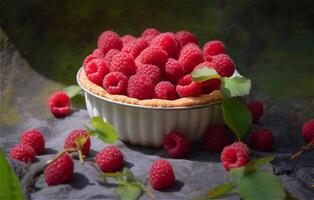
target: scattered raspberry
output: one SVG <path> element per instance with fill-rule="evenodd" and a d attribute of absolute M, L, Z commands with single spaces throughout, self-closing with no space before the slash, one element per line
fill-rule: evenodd
<path fill-rule="evenodd" d="M 135 58 L 148 46 L 146 41 L 144 39 L 140 38 L 135 40 L 134 40 L 130 42 L 123 47 L 122 52 L 124 52 L 128 53 L 134 57 L 132 58 Z"/>
<path fill-rule="evenodd" d="M 175 87 L 170 82 L 166 81 L 160 81 L 155 87 L 155 94 L 156 98 L 161 99 L 171 100 L 175 100 L 177 97 L 177 95 Z"/>
<path fill-rule="evenodd" d="M 112 31 L 105 31 L 99 36 L 97 46 L 98 44 L 98 48 L 102 50 L 104 53 L 105 54 L 111 49 L 116 49 L 121 50 L 122 46 L 122 42 L 118 34 Z"/>
<path fill-rule="evenodd" d="M 160 34 L 160 33 L 157 29 L 153 28 L 147 28 L 146 31 L 145 29 L 141 35 L 141 37 L 156 36 Z"/>
<path fill-rule="evenodd" d="M 211 57 L 215 55 L 221 54 L 225 54 L 225 48 L 224 44 L 220 41 L 216 40 L 212 41 L 210 41 L 205 43 L 203 47 L 203 52 L 204 60 L 209 61 L 211 61 Z"/>
<path fill-rule="evenodd" d="M 273 135 L 270 129 L 262 128 L 252 133 L 250 137 L 250 143 L 253 148 L 260 151 L 270 151 L 272 148 L 274 141 Z"/>
<path fill-rule="evenodd" d="M 250 102 L 247 106 L 247 107 L 250 111 L 251 112 L 252 120 L 255 123 L 259 121 L 257 120 L 259 120 L 263 113 L 263 106 L 262 102 L 258 101 L 252 101 L 254 102 Z"/>
<path fill-rule="evenodd" d="M 197 96 L 201 94 L 201 84 L 197 83 L 193 81 L 191 75 L 189 74 L 183 77 L 178 81 L 178 85 L 176 86 L 176 90 L 179 96 L 182 97 L 190 97 Z"/>
<path fill-rule="evenodd" d="M 179 43 L 176 39 L 174 34 L 170 33 L 162 33 L 157 36 L 150 42 L 150 46 L 157 47 L 158 47 L 166 51 L 169 57 L 177 57 L 178 53 L 180 48 Z"/>
<path fill-rule="evenodd" d="M 36 153 L 32 147 L 26 144 L 19 144 L 14 147 L 10 149 L 10 156 L 13 160 L 14 159 L 21 161 L 25 163 L 31 163 L 35 161 L 35 159 Z"/>
<path fill-rule="evenodd" d="M 69 182 L 72 180 L 74 168 L 74 164 L 72 159 L 68 154 L 64 154 L 52 163 L 48 164 L 44 171 L 44 177 L 46 182 L 49 186 L 52 185 L 64 184 Z"/>
<path fill-rule="evenodd" d="M 49 109 L 54 116 L 59 118 L 67 116 L 70 112 L 70 105 L 71 107 L 70 97 L 64 92 L 56 92 L 49 96 L 47 103 Z"/>
<path fill-rule="evenodd" d="M 163 138 L 163 146 L 165 150 L 171 157 L 175 158 L 179 158 L 184 156 L 190 151 L 191 145 L 191 144 L 187 137 L 185 136 L 181 133 L 177 131 L 173 131 L 169 133 Z"/>
<path fill-rule="evenodd" d="M 130 42 L 136 39 L 136 37 L 132 35 L 128 34 L 126 35 L 125 35 L 120 38 L 123 44 L 123 47 Z"/>
<path fill-rule="evenodd" d="M 179 79 L 184 76 L 184 70 L 183 72 L 182 66 L 180 62 L 172 58 L 169 58 L 165 65 L 164 71 L 164 75 L 166 79 L 174 84 L 176 84 Z"/>
<path fill-rule="evenodd" d="M 89 80 L 98 85 L 101 87 L 104 76 L 110 71 L 108 66 L 104 59 L 96 58 L 87 63 L 84 67 L 85 72 Z"/>
<path fill-rule="evenodd" d="M 179 42 L 182 48 L 185 44 L 189 43 L 193 43 L 198 44 L 198 39 L 193 33 L 186 31 L 180 31 L 176 33 L 176 38 Z"/>
<path fill-rule="evenodd" d="M 91 55 L 95 56 L 97 58 L 103 58 L 105 56 L 104 52 L 100 49 L 95 49 L 92 53 Z"/>
<path fill-rule="evenodd" d="M 222 126 L 217 126 L 209 127 L 206 132 L 205 135 L 204 140 L 205 146 L 208 150 L 216 152 L 221 152 L 225 146 L 226 146 L 232 143 L 232 132 L 224 126 L 220 125 Z"/>
<path fill-rule="evenodd" d="M 123 164 L 123 155 L 122 153 L 117 147 L 113 146 L 109 146 L 107 147 L 106 147 L 98 153 L 97 152 L 96 159 L 96 163 L 102 172 L 113 172 L 117 171 L 122 168 Z"/>
<path fill-rule="evenodd" d="M 20 138 L 20 142 L 21 144 L 25 144 L 31 146 L 37 155 L 43 153 L 45 149 L 45 140 L 43 135 L 40 130 L 36 129 L 31 129 L 22 133 L 21 137 Z"/>
<path fill-rule="evenodd" d="M 106 75 L 103 81 L 103 86 L 110 94 L 114 94 L 125 95 L 126 93 L 128 81 L 127 77 L 120 72 L 110 72 L 110 73 Z"/>
<path fill-rule="evenodd" d="M 105 56 L 104 59 L 107 63 L 109 65 L 112 60 L 113 56 L 114 56 L 120 52 L 119 50 L 115 49 L 110 49 Z"/>
<path fill-rule="evenodd" d="M 138 74 L 144 75 L 150 78 L 154 84 L 156 84 L 161 81 L 162 77 L 161 71 L 159 67 L 155 65 L 148 64 L 144 64 L 142 65 L 138 68 L 137 73 Z"/>
<path fill-rule="evenodd" d="M 152 187 L 157 190 L 162 190 L 168 188 L 173 187 L 175 183 L 175 177 L 172 166 L 171 165 L 168 161 L 164 160 L 158 160 L 154 161 L 151 167 L 149 174 L 149 181 Z"/>
<path fill-rule="evenodd" d="M 78 130 L 73 130 L 68 136 L 65 141 L 64 145 L 64 149 L 69 148 L 76 148 L 77 146 L 75 142 L 75 139 L 80 136 L 84 137 L 88 137 L 88 138 L 84 144 L 82 149 L 81 150 L 83 155 L 87 157 L 89 153 L 90 149 L 90 145 L 91 145 L 90 139 L 87 132 L 85 130 L 77 129 Z"/>
<path fill-rule="evenodd" d="M 110 63 L 110 65 L 111 71 L 115 71 L 123 73 L 126 77 L 130 77 L 132 75 L 136 73 L 136 67 L 134 62 L 134 58 L 129 54 L 127 53 L 121 52 L 115 55 L 114 55 Z"/>
<path fill-rule="evenodd" d="M 232 76 L 235 70 L 235 65 L 233 61 L 228 55 L 224 54 L 220 54 L 211 57 L 211 62 L 213 63 L 213 67 L 218 73 L 219 74 L 223 77 L 228 77 Z"/>
<path fill-rule="evenodd" d="M 305 141 L 306 142 L 308 143 L 313 142 L 314 136 L 314 119 L 312 119 L 308 121 L 303 124 L 302 131 L 302 135 Z"/>
<path fill-rule="evenodd" d="M 225 147 L 222 152 L 221 155 L 221 161 L 225 169 L 228 171 L 232 168 L 236 168 L 244 166 L 248 163 L 249 159 L 249 152 L 247 146 L 241 142 L 236 142 L 226 147 Z"/>
<path fill-rule="evenodd" d="M 159 48 L 155 47 L 148 47 L 141 52 L 137 58 L 139 63 L 146 64 L 150 64 L 157 65 L 157 66 L 162 68 L 167 61 L 168 60 L 168 56 L 166 52 L 163 50 Z"/>
<path fill-rule="evenodd" d="M 181 63 L 183 68 L 186 73 L 191 73 L 196 66 L 202 62 L 203 62 L 202 54 L 201 51 L 197 45 L 193 43 L 187 43 L 182 49 L 180 53 L 178 61 Z"/>
<path fill-rule="evenodd" d="M 144 99 L 152 99 L 154 95 L 154 84 L 150 78 L 144 75 L 137 74 L 130 77 L 128 83 L 128 87 L 127 92 L 129 97 L 131 97 L 136 98 L 141 100 Z"/>

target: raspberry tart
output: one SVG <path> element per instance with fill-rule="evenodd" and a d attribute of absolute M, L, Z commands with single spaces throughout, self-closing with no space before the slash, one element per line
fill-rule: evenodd
<path fill-rule="evenodd" d="M 97 43 L 99 47 L 86 57 L 83 63 L 83 67 L 78 71 L 77 80 L 80 86 L 85 92 L 85 96 L 88 113 L 91 117 L 100 116 L 116 128 L 121 140 L 135 144 L 146 146 L 161 146 L 164 135 L 169 132 L 175 130 L 184 132 L 187 138 L 193 141 L 199 140 L 209 125 L 219 125 L 223 123 L 222 114 L 220 104 L 223 98 L 219 90 L 220 80 L 212 79 L 203 83 L 194 82 L 190 74 L 195 68 L 204 67 L 214 68 L 222 77 L 234 75 L 235 66 L 231 58 L 227 54 L 223 43 L 217 40 L 206 42 L 202 50 L 195 35 L 187 31 L 180 31 L 176 33 L 166 32 L 162 33 L 154 28 L 148 28 L 138 37 L 128 35 L 121 37 L 113 31 L 106 31 L 101 34 Z"/>

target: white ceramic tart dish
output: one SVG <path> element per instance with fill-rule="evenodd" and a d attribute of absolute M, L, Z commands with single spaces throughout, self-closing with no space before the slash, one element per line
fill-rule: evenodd
<path fill-rule="evenodd" d="M 77 81 L 80 87 L 84 90 L 87 110 L 90 117 L 99 116 L 114 126 L 121 140 L 136 145 L 151 147 L 157 147 L 161 146 L 164 135 L 173 130 L 181 131 L 184 134 L 192 141 L 198 141 L 202 136 L 208 126 L 219 125 L 223 124 L 222 112 L 220 106 L 223 98 L 219 90 L 214 91 L 210 94 L 197 97 L 181 98 L 173 101 L 169 100 L 152 99 L 146 100 L 140 100 L 122 95 L 111 95 L 104 89 L 88 80 L 82 67 L 77 74 Z"/>

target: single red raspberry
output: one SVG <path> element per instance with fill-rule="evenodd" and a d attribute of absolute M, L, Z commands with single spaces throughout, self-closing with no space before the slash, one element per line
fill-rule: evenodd
<path fill-rule="evenodd" d="M 213 68 L 213 63 L 212 63 L 208 61 L 205 61 L 197 65 L 194 69 L 194 70 L 206 67 L 209 68 Z"/>
<path fill-rule="evenodd" d="M 186 73 L 191 73 L 196 66 L 202 62 L 203 62 L 202 52 L 201 51 L 197 45 L 193 43 L 187 43 L 182 49 L 180 53 L 178 61 L 181 63 L 183 68 Z"/>
<path fill-rule="evenodd" d="M 135 58 L 148 46 L 146 41 L 144 39 L 140 38 L 135 40 L 134 40 L 125 45 L 122 49 L 122 52 L 124 52 L 128 53 L 134 57 L 132 58 Z"/>
<path fill-rule="evenodd" d="M 137 70 L 137 74 L 145 75 L 146 76 L 150 78 L 154 84 L 156 84 L 161 81 L 162 77 L 161 71 L 159 67 L 155 65 L 147 64 L 142 64 L 144 65 L 140 65 Z"/>
<path fill-rule="evenodd" d="M 109 65 L 112 60 L 113 56 L 114 56 L 120 52 L 119 50 L 115 49 L 110 49 L 106 54 L 104 58 L 104 59 L 107 63 Z"/>
<path fill-rule="evenodd" d="M 52 163 L 48 164 L 44 170 L 44 177 L 46 182 L 49 186 L 53 185 L 64 184 L 69 182 L 72 180 L 74 168 L 74 164 L 72 159 L 68 154 L 64 154 Z"/>
<path fill-rule="evenodd" d="M 106 75 L 103 81 L 103 86 L 110 94 L 114 94 L 125 95 L 126 93 L 128 81 L 127 77 L 120 72 L 110 72 L 110 73 Z"/>
<path fill-rule="evenodd" d="M 259 101 L 254 101 L 247 104 L 247 107 L 251 113 L 252 118 L 252 122 L 256 123 L 257 122 L 258 122 L 260 118 L 263 114 L 263 109 L 264 111 L 263 104 L 263 103 Z"/>
<path fill-rule="evenodd" d="M 145 29 L 141 35 L 141 37 L 156 36 L 160 34 L 160 33 L 157 29 L 153 28 L 148 28 L 146 29 Z"/>
<path fill-rule="evenodd" d="M 84 69 L 88 79 L 92 82 L 100 86 L 102 85 L 102 82 L 105 75 L 110 71 L 108 66 L 105 60 L 104 59 L 96 58 L 88 62 L 84 67 Z"/>
<path fill-rule="evenodd" d="M 225 54 L 225 48 L 224 44 L 221 41 L 215 40 L 207 42 L 206 42 L 203 47 L 203 52 L 204 60 L 209 61 L 211 61 L 211 56 L 217 55 L 220 54 Z"/>
<path fill-rule="evenodd" d="M 99 36 L 97 46 L 98 44 L 98 48 L 102 50 L 104 53 L 105 54 L 111 49 L 116 49 L 121 50 L 122 46 L 122 42 L 118 34 L 112 31 L 105 31 Z"/>
<path fill-rule="evenodd" d="M 35 159 L 36 153 L 32 147 L 26 144 L 19 144 L 14 147 L 10 149 L 10 157 L 11 159 L 15 159 L 21 161 L 25 163 L 31 163 L 35 161 Z"/>
<path fill-rule="evenodd" d="M 249 152 L 247 146 L 241 142 L 236 142 L 226 147 L 225 146 L 221 154 L 221 161 L 225 169 L 228 171 L 233 168 L 236 168 L 244 166 L 249 162 Z"/>
<path fill-rule="evenodd" d="M 146 64 L 151 64 L 156 65 L 161 68 L 163 68 L 168 59 L 168 57 L 167 53 L 163 50 L 159 48 L 155 47 L 148 47 L 142 51 L 137 58 L 139 63 Z"/>
<path fill-rule="evenodd" d="M 130 34 L 126 34 L 128 35 L 125 35 L 120 38 L 123 44 L 123 47 L 130 42 L 136 39 L 136 37 Z"/>
<path fill-rule="evenodd" d="M 182 97 L 190 97 L 197 96 L 201 94 L 201 84 L 193 81 L 191 75 L 189 74 L 183 77 L 178 81 L 178 85 L 176 86 L 176 90 L 179 96 Z"/>
<path fill-rule="evenodd" d="M 171 162 L 169 162 L 165 160 L 158 160 L 154 161 L 150 169 L 149 176 L 149 180 L 150 184 L 154 189 L 158 190 L 162 190 L 168 188 L 173 187 L 175 183 L 175 177 L 173 169 L 170 163 Z"/>
<path fill-rule="evenodd" d="M 165 65 L 164 71 L 164 75 L 166 79 L 174 84 L 176 84 L 178 80 L 182 77 L 183 77 L 184 73 L 182 66 L 180 62 L 172 58 L 169 58 Z"/>
<path fill-rule="evenodd" d="M 90 61 L 96 58 L 99 58 L 95 56 L 96 55 L 91 54 L 89 55 L 85 58 L 83 62 L 83 66 L 87 65 Z"/>
<path fill-rule="evenodd" d="M 179 158 L 184 156 L 189 152 L 191 147 L 191 143 L 186 136 L 185 136 L 181 133 L 177 131 L 172 131 L 163 137 L 163 146 L 165 150 L 171 157 L 175 158 Z"/>
<path fill-rule="evenodd" d="M 253 132 L 250 136 L 250 143 L 253 148 L 259 151 L 271 151 L 274 141 L 273 135 L 270 129 L 263 128 Z"/>
<path fill-rule="evenodd" d="M 166 51 L 169 57 L 177 57 L 180 48 L 179 43 L 176 39 L 174 34 L 172 33 L 167 33 L 169 32 L 160 34 L 153 39 L 150 44 L 150 46 L 154 47 L 158 47 Z"/>
<path fill-rule="evenodd" d="M 138 74 L 134 75 L 129 78 L 128 85 L 127 93 L 129 97 L 140 99 L 140 100 L 145 99 L 152 99 L 154 95 L 154 86 L 155 86 L 152 80 L 148 77 L 144 75 L 143 75 Z"/>
<path fill-rule="evenodd" d="M 56 117 L 61 118 L 67 116 L 70 112 L 70 108 L 71 104 L 70 97 L 64 92 L 55 92 L 49 96 L 47 103 L 47 105 L 52 114 Z"/>
<path fill-rule="evenodd" d="M 219 74 L 223 77 L 228 77 L 232 76 L 235 70 L 235 65 L 233 61 L 228 55 L 224 54 L 220 54 L 211 57 L 211 62 L 213 63 L 213 67 L 218 73 Z"/>
<path fill-rule="evenodd" d="M 41 154 L 44 152 L 45 148 L 45 140 L 43 135 L 40 130 L 36 129 L 31 129 L 22 133 L 20 139 L 20 143 L 28 145 L 32 147 L 36 153 L 37 154 Z"/>
<path fill-rule="evenodd" d="M 110 67 L 111 71 L 114 71 L 123 73 L 126 77 L 130 77 L 132 75 L 136 73 L 136 66 L 134 62 L 134 58 L 130 54 L 123 52 L 117 53 L 119 54 L 114 55 L 110 63 Z"/>
<path fill-rule="evenodd" d="M 312 142 L 313 144 L 314 140 L 313 142 L 314 136 L 314 119 L 310 119 L 310 120 L 304 123 L 302 129 L 302 135 L 305 141 L 305 142 L 309 143 Z"/>
<path fill-rule="evenodd" d="M 114 172 L 119 170 L 123 167 L 123 163 L 124 161 L 122 152 L 116 147 L 114 146 L 109 146 L 107 147 L 106 147 L 98 153 L 97 152 L 96 159 L 96 163 L 102 172 Z"/>
<path fill-rule="evenodd" d="M 79 129 L 75 130 L 73 130 L 68 136 L 65 141 L 64 145 L 64 149 L 71 148 L 76 148 L 77 146 L 75 142 L 75 139 L 80 136 L 83 137 L 87 138 L 87 139 L 83 146 L 81 150 L 83 155 L 87 157 L 89 153 L 90 149 L 90 145 L 91 145 L 90 139 L 88 134 L 85 130 Z"/>
<path fill-rule="evenodd" d="M 193 33 L 186 31 L 178 31 L 176 34 L 176 38 L 179 42 L 182 48 L 185 44 L 189 43 L 193 43 L 198 44 L 198 38 Z"/>
<path fill-rule="evenodd" d="M 232 135 L 233 135 L 231 131 L 224 126 L 222 124 L 221 126 L 217 126 L 209 127 L 206 132 L 205 134 L 204 141 L 205 146 L 208 150 L 216 152 L 221 152 L 225 146 L 226 146 L 232 143 Z"/>
<path fill-rule="evenodd" d="M 166 81 L 160 81 L 155 87 L 155 97 L 159 99 L 174 100 L 177 98 L 177 95 L 175 87 L 170 82 Z"/>
<path fill-rule="evenodd" d="M 95 56 L 97 58 L 103 58 L 105 56 L 104 52 L 100 49 L 95 49 L 92 53 L 91 55 Z"/>

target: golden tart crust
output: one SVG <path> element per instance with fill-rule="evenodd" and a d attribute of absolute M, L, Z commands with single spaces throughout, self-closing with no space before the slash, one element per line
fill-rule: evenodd
<path fill-rule="evenodd" d="M 105 89 L 95 84 L 89 80 L 88 79 L 84 70 L 82 68 L 79 73 L 79 82 L 82 87 L 87 90 L 95 94 L 111 100 L 123 103 L 138 105 L 152 107 L 186 107 L 207 104 L 212 104 L 220 102 L 223 100 L 223 96 L 222 96 L 220 91 L 216 90 L 212 92 L 209 94 L 203 95 L 196 97 L 187 97 L 181 98 L 174 100 L 150 99 L 144 100 L 140 100 L 135 98 L 131 98 L 124 95 L 112 95 L 108 93 Z"/>

